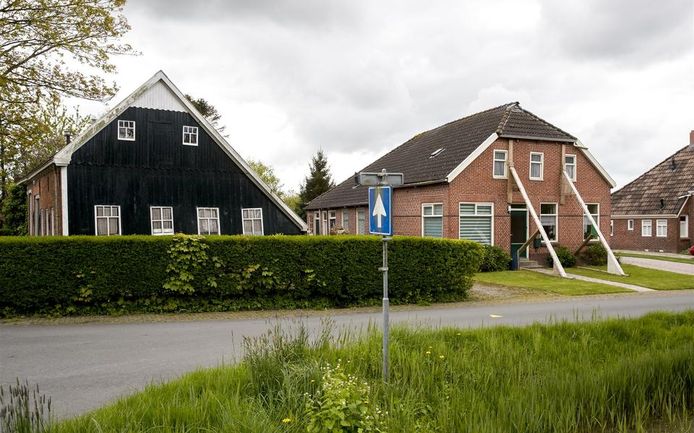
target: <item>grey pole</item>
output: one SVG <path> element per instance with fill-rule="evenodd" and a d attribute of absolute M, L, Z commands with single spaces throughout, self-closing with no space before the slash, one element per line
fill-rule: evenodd
<path fill-rule="evenodd" d="M 383 273 L 383 298 L 382 302 L 383 308 L 383 381 L 388 383 L 389 371 L 389 308 L 388 285 L 388 242 L 391 238 L 384 235 L 382 239 L 383 251 L 383 265 L 380 269 Z"/>

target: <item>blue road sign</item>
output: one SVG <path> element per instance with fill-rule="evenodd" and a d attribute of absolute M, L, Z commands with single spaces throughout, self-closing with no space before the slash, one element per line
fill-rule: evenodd
<path fill-rule="evenodd" d="M 389 186 L 369 187 L 369 233 L 373 234 L 388 235 L 392 235 L 391 205 L 392 187 Z"/>

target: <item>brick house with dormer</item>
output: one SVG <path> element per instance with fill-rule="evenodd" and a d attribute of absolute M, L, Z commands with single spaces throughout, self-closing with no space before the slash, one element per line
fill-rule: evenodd
<path fill-rule="evenodd" d="M 405 184 L 393 190 L 393 234 L 468 239 L 491 245 L 497 245 L 512 253 L 538 232 L 536 221 L 540 221 L 552 245 L 560 244 L 574 250 L 582 246 L 586 237 L 595 231 L 568 183 L 570 179 L 603 233 L 609 233 L 611 211 L 610 190 L 616 184 L 590 152 L 577 138 L 524 109 L 517 101 L 477 113 L 418 134 L 361 170 L 367 172 L 403 172 Z M 367 187 L 358 186 L 351 177 L 310 202 L 307 207 L 307 225 L 312 234 L 325 234 L 337 231 L 359 234 L 368 233 Z M 530 255 L 540 258 L 549 251 L 542 245 L 537 249 L 530 249 Z M 533 210 L 538 218 L 531 217 Z"/>

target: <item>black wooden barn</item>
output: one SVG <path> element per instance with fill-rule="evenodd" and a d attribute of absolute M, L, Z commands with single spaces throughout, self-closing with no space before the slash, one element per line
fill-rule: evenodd
<path fill-rule="evenodd" d="M 25 179 L 29 204 L 29 230 L 31 235 L 96 235 L 161 234 L 185 233 L 194 234 L 299 234 L 306 231 L 305 223 L 276 196 L 210 123 L 206 120 L 171 82 L 164 73 L 160 71 L 61 150 L 47 163 Z"/>

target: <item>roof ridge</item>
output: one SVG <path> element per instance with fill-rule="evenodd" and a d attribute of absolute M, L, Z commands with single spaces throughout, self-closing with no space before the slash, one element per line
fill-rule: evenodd
<path fill-rule="evenodd" d="M 510 117 L 511 108 L 515 106 L 519 108 L 520 108 L 519 102 L 517 100 L 516 102 L 507 104 L 506 108 L 502 117 L 497 127 L 496 132 L 499 136 L 502 133 L 504 128 Z"/>
<path fill-rule="evenodd" d="M 671 158 L 677 155 L 681 152 L 686 150 L 690 145 L 686 145 L 672 154 L 671 154 L 656 164 L 646 171 L 641 174 L 631 181 L 620 188 L 611 193 L 611 196 L 621 192 L 626 188 L 642 178 L 660 166 L 665 163 Z"/>
<path fill-rule="evenodd" d="M 519 103 L 516 103 L 517 108 L 531 116 L 537 120 L 550 127 L 568 136 L 575 140 L 578 140 L 575 136 L 552 124 L 530 111 L 521 107 Z M 503 130 L 499 131 L 499 135 L 503 134 Z M 510 118 L 510 110 L 508 110 L 509 116 Z M 504 123 L 504 127 L 507 125 Z"/>

